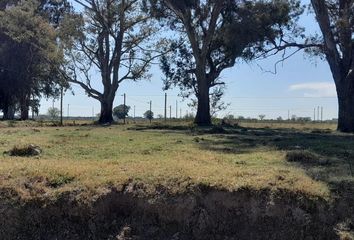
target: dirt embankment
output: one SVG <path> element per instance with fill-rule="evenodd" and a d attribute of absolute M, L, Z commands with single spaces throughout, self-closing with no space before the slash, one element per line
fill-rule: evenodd
<path fill-rule="evenodd" d="M 338 239 L 335 230 L 336 219 L 331 214 L 331 210 L 328 203 L 323 200 L 313 200 L 300 195 L 296 195 L 285 192 L 279 192 L 275 193 L 268 190 L 258 191 L 253 191 L 245 189 L 233 193 L 201 187 L 188 194 L 173 197 L 160 192 L 159 197 L 143 197 L 138 194 L 135 186 L 127 185 L 122 191 L 112 190 L 89 203 L 83 203 L 77 200 L 77 194 L 71 193 L 65 194 L 55 201 L 50 201 L 34 199 L 25 203 L 9 201 L 7 196 L 0 198 L 0 239 L 4 240 L 11 239 L 73 239 L 113 239 L 126 240 L 131 239 L 182 240 L 187 239 L 234 240 L 281 239 L 322 239 Z"/>

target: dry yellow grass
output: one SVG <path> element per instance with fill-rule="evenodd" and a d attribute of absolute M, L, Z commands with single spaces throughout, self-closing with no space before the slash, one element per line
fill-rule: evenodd
<path fill-rule="evenodd" d="M 241 121 L 239 124 L 244 127 L 259 128 L 287 129 L 302 130 L 313 130 L 317 129 L 324 130 L 330 130 L 335 131 L 337 127 L 337 123 L 321 122 L 322 123 L 316 122 L 285 122 L 287 121 L 279 122 L 266 121 L 262 122 L 263 121 L 253 122 Z"/>
<path fill-rule="evenodd" d="M 172 193 L 181 193 L 185 191 L 191 186 L 201 184 L 232 191 L 242 188 L 261 189 L 283 189 L 312 196 L 329 197 L 329 189 L 325 182 L 317 181 L 310 177 L 304 169 L 296 165 L 286 162 L 285 157 L 286 151 L 279 150 L 271 146 L 256 146 L 248 151 L 237 147 L 230 149 L 220 135 L 202 135 L 198 137 L 183 131 L 161 130 L 148 130 L 144 131 L 130 130 L 123 126 L 112 126 L 107 128 L 85 126 L 87 127 L 68 127 L 60 128 L 50 127 L 36 128 L 40 131 L 28 127 L 0 128 L 0 152 L 4 152 L 15 146 L 22 146 L 33 144 L 40 146 L 44 153 L 39 157 L 12 157 L 5 155 L 0 156 L 0 188 L 14 189 L 25 197 L 29 197 L 41 195 L 54 195 L 59 192 L 77 189 L 85 189 L 93 192 L 108 187 L 120 187 L 129 181 L 142 182 L 146 187 L 146 192 L 153 192 L 155 187 L 161 185 L 167 188 Z"/>

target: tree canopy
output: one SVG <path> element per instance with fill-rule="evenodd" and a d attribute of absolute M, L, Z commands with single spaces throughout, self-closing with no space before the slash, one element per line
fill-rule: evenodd
<path fill-rule="evenodd" d="M 115 1 L 105 0 L 76 0 L 84 9 L 82 15 L 73 16 L 73 18 L 66 23 L 71 27 L 66 28 L 72 34 L 65 34 L 68 36 L 73 35 L 66 47 L 66 57 L 68 61 L 65 71 L 69 81 L 82 87 L 89 96 L 99 101 L 101 105 L 100 123 L 109 123 L 113 121 L 112 114 L 113 102 L 117 91 L 119 87 L 123 82 L 128 80 L 135 81 L 143 79 L 149 79 L 148 71 L 151 63 L 155 57 L 153 53 L 155 43 L 149 42 L 157 30 L 153 25 L 147 12 L 143 10 L 142 0 L 119 0 Z M 100 77 L 98 81 L 102 83 L 103 89 L 102 91 L 92 86 L 94 80 L 91 75 L 93 69 L 98 70 Z M 73 32 L 73 26 L 77 30 Z"/>
<path fill-rule="evenodd" d="M 29 1 L 18 1 L 13 7 L 7 7 L 0 11 L 0 88 L 0 95 L 2 99 L 0 106 L 4 113 L 4 118 L 12 118 L 17 107 L 21 112 L 21 119 L 28 119 L 28 110 L 31 104 L 33 109 L 38 108 L 38 100 L 43 94 L 48 96 L 57 94 L 57 87 L 65 84 L 59 76 L 58 67 L 62 60 L 63 55 L 57 44 L 57 35 L 55 29 L 48 20 L 38 13 L 41 3 L 34 0 Z"/>
<path fill-rule="evenodd" d="M 161 60 L 161 68 L 165 75 L 165 85 L 167 89 L 173 86 L 177 86 L 182 90 L 184 97 L 195 93 L 198 104 L 195 122 L 200 125 L 211 125 L 210 106 L 210 95 L 216 94 L 220 95 L 224 84 L 220 77 L 223 71 L 234 66 L 238 60 L 250 61 L 269 51 L 274 44 L 288 32 L 294 30 L 294 21 L 303 10 L 298 2 L 292 2 L 276 0 L 272 1 L 246 1 L 224 0 L 190 1 L 184 0 L 151 0 L 151 4 L 155 10 L 155 16 L 160 19 L 164 19 L 171 30 L 178 34 L 179 38 L 172 43 L 173 54 L 163 56 Z"/>
<path fill-rule="evenodd" d="M 144 114 L 144 118 L 145 118 L 151 121 L 154 117 L 154 113 L 150 110 L 147 110 Z"/>
<path fill-rule="evenodd" d="M 125 119 L 127 116 L 128 118 L 128 114 L 131 108 L 132 107 L 122 104 L 118 106 L 113 109 L 113 115 L 119 119 Z"/>

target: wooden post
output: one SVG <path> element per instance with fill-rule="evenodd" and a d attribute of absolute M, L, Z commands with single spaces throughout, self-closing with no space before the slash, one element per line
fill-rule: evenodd
<path fill-rule="evenodd" d="M 165 93 L 165 100 L 164 115 L 164 119 L 166 123 L 167 120 L 167 93 Z"/>
<path fill-rule="evenodd" d="M 150 101 L 150 114 L 152 114 L 152 101 Z M 152 121 L 152 119 L 150 115 L 150 124 Z"/>
<path fill-rule="evenodd" d="M 63 126 L 63 86 L 61 89 L 61 93 L 60 108 L 60 125 Z"/>
<path fill-rule="evenodd" d="M 123 109 L 124 115 L 124 124 L 126 124 L 126 113 L 125 115 L 126 109 L 126 95 L 124 92 L 124 105 Z"/>

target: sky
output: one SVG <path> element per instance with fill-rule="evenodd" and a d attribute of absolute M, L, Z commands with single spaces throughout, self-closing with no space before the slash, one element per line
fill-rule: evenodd
<path fill-rule="evenodd" d="M 280 59 L 281 55 L 260 61 L 248 63 L 238 62 L 233 68 L 225 70 L 220 77 L 227 84 L 223 102 L 230 104 L 226 110 L 218 113 L 218 117 L 223 117 L 230 114 L 237 116 L 256 118 L 263 113 L 267 119 L 274 119 L 278 117 L 285 119 L 293 115 L 300 117 L 314 117 L 314 108 L 316 108 L 316 119 L 318 107 L 323 107 L 323 119 L 330 119 L 337 118 L 338 108 L 334 83 L 327 62 L 315 58 L 311 58 L 299 52 L 277 67 L 277 74 L 268 72 L 274 70 L 274 64 Z M 156 116 L 164 113 L 164 106 L 163 75 L 157 65 L 153 66 L 150 72 L 152 76 L 151 81 L 123 82 L 118 90 L 114 104 L 115 107 L 123 103 L 123 93 L 127 95 L 127 103 L 132 109 L 129 114 L 133 117 L 135 105 L 135 116 L 142 116 L 145 111 L 149 109 L 149 101 L 152 101 L 152 110 Z M 84 91 L 78 86 L 72 85 L 73 95 L 70 91 L 64 95 L 64 116 L 94 116 L 100 112 L 100 106 L 99 102 L 86 96 Z M 169 106 L 172 110 L 172 117 L 183 115 L 195 111 L 187 106 L 188 101 L 178 97 L 179 89 L 166 91 L 168 98 L 168 116 L 170 115 Z M 314 16 L 307 14 L 301 18 L 300 23 L 306 28 L 307 32 L 319 32 Z M 42 99 L 40 113 L 44 115 L 53 104 L 53 99 Z M 94 86 L 100 88 L 99 76 L 95 76 Z M 54 106 L 59 108 L 59 101 L 54 101 Z M 176 111 L 176 100 L 178 106 Z"/>

